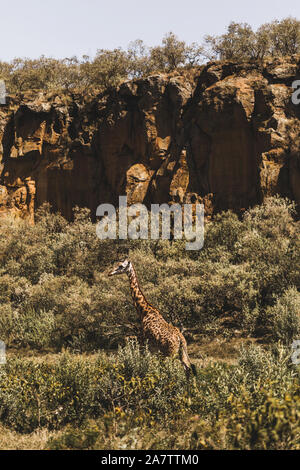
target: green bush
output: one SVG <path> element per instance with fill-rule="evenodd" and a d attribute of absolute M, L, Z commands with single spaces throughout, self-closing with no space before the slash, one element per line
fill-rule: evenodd
<path fill-rule="evenodd" d="M 0 309 L 1 313 L 0 320 L 0 328 L 2 341 L 4 341 L 8 347 L 16 345 L 18 347 L 29 347 L 35 349 L 42 350 L 52 345 L 54 341 L 54 336 L 55 318 L 53 312 L 49 311 L 37 311 L 30 309 L 21 313 L 17 311 L 5 310 L 5 306 Z"/>
<path fill-rule="evenodd" d="M 108 357 L 103 354 L 91 361 L 85 361 L 84 356 L 80 358 L 65 354 L 55 364 L 45 363 L 37 364 L 30 360 L 12 359 L 0 369 L 0 420 L 6 425 L 20 432 L 30 432 L 40 427 L 55 429 L 70 423 L 81 425 L 87 418 L 104 417 L 105 413 L 117 414 L 123 412 L 143 420 L 151 415 L 161 420 L 167 412 L 179 412 L 179 404 L 185 402 L 186 380 L 182 366 L 177 361 L 165 360 L 151 355 L 147 349 L 143 352 L 134 344 L 128 344 L 116 354 Z"/>
<path fill-rule="evenodd" d="M 299 221 L 294 220 L 295 206 L 285 199 L 274 197 L 268 199 L 261 205 L 248 210 L 240 221 L 231 211 L 223 213 L 207 224 L 204 247 L 200 251 L 186 252 L 183 241 L 111 240 L 100 241 L 95 234 L 95 225 L 90 220 L 88 210 L 75 208 L 73 222 L 67 222 L 59 215 L 51 214 L 47 205 L 38 210 L 36 225 L 31 227 L 21 223 L 0 221 L 0 298 L 3 314 L 0 323 L 0 337 L 15 347 L 29 347 L 42 349 L 69 347 L 79 351 L 92 351 L 101 347 L 115 348 L 125 343 L 126 336 L 137 335 L 139 330 L 138 315 L 132 303 L 128 279 L 124 276 L 108 278 L 107 274 L 114 262 L 123 258 L 128 252 L 135 265 L 142 289 L 149 302 L 158 307 L 166 319 L 183 329 L 188 336 L 194 332 L 206 335 L 220 334 L 227 337 L 238 331 L 244 336 L 262 336 L 273 341 L 281 340 L 286 342 L 297 336 L 297 293 L 300 285 L 299 268 L 300 260 Z M 288 303 L 288 295 L 295 300 Z M 19 321 L 14 329 L 15 318 Z M 32 326 L 25 328 L 27 322 Z"/>
<path fill-rule="evenodd" d="M 54 361 L 40 361 L 9 358 L 8 363 L 0 368 L 0 421 L 9 428 L 25 433 L 46 427 L 50 430 L 60 430 L 59 436 L 49 441 L 47 449 L 89 448 L 200 449 L 295 449 L 300 447 L 300 421 L 299 370 L 290 361 L 291 350 L 275 345 L 269 352 L 258 346 L 242 348 L 237 365 L 212 363 L 199 370 L 197 379 L 187 382 L 182 366 L 177 359 L 164 358 L 150 354 L 147 348 L 142 349 L 133 341 L 113 354 L 102 353 L 94 356 L 64 354 Z"/>
<path fill-rule="evenodd" d="M 269 306 L 264 313 L 264 322 L 269 330 L 272 341 L 280 341 L 289 346 L 295 338 L 296 339 L 300 337 L 300 293 L 295 287 L 291 287 L 284 291 L 282 296 L 276 298 L 276 302 L 273 306 Z"/>

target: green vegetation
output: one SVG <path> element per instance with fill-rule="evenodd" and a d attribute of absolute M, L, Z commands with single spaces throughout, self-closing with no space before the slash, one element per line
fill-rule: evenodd
<path fill-rule="evenodd" d="M 126 50 L 119 48 L 112 50 L 99 49 L 93 58 L 88 56 L 67 58 L 60 60 L 43 56 L 37 59 L 16 58 L 10 62 L 0 62 L 0 79 L 4 79 L 9 93 L 16 93 L 28 90 L 38 90 L 77 89 L 86 90 L 90 88 L 102 91 L 108 87 L 118 85 L 125 80 L 142 77 L 159 72 L 170 72 L 183 67 L 189 69 L 199 65 L 208 60 L 255 61 L 261 61 L 268 58 L 281 57 L 300 53 L 300 21 L 290 17 L 280 21 L 276 20 L 262 25 L 255 32 L 248 23 L 230 23 L 225 34 L 218 36 L 205 36 L 201 44 L 195 43 L 187 44 L 171 32 L 165 35 L 160 45 L 148 48 L 141 39 L 131 42 Z"/>
<path fill-rule="evenodd" d="M 170 72 L 179 67 L 185 66 L 189 68 L 198 65 L 202 60 L 202 48 L 196 44 L 187 45 L 184 41 L 180 41 L 174 33 L 170 32 L 163 39 L 161 45 L 151 48 L 147 47 L 142 40 L 136 40 L 130 43 L 126 51 L 121 48 L 112 50 L 98 49 L 94 58 L 87 56 L 66 58 L 62 60 L 43 56 L 37 59 L 16 58 L 10 62 L 0 62 L 0 79 L 4 79 L 8 93 L 16 93 L 31 90 L 50 90 L 67 89 L 86 90 L 90 88 L 102 91 L 108 87 L 117 86 L 123 81 L 135 78 L 140 78 L 158 72 Z"/>
<path fill-rule="evenodd" d="M 252 60 L 260 60 L 270 57 L 282 57 L 300 53 L 300 21 L 295 18 L 288 17 L 280 21 L 276 20 L 262 25 L 255 32 L 249 24 L 245 23 L 241 23 L 231 22 L 227 29 L 226 33 L 220 36 L 206 36 L 206 42 L 210 47 L 211 55 L 212 59 L 217 57 L 221 60 L 231 60 L 235 61 Z"/>
<path fill-rule="evenodd" d="M 267 353 L 257 346 L 241 350 L 237 365 L 231 366 L 212 363 L 200 370 L 196 381 L 188 387 L 180 362 L 151 355 L 146 348 L 142 353 L 135 343 L 130 343 L 115 354 L 107 355 L 103 353 L 91 359 L 65 354 L 56 362 L 37 364 L 32 360 L 11 359 L 1 370 L 0 395 L 0 420 L 8 427 L 24 434 L 45 427 L 52 433 L 45 447 L 49 449 L 122 449 L 224 449 L 300 449 L 300 431 L 299 427 L 300 411 L 299 372 L 289 362 L 289 351 L 277 346 Z"/>
<path fill-rule="evenodd" d="M 230 211 L 222 213 L 206 224 L 205 245 L 201 251 L 185 251 L 185 241 L 149 240 L 98 240 L 87 209 L 74 209 L 74 221 L 68 222 L 58 214 L 52 214 L 46 204 L 37 211 L 35 227 L 10 219 L 0 219 L 0 337 L 8 346 L 8 362 L 0 368 L 0 422 L 5 431 L 0 432 L 0 446 L 8 431 L 18 436 L 45 431 L 41 438 L 44 448 L 55 448 L 252 449 L 300 449 L 300 417 L 299 368 L 291 362 L 291 342 L 300 338 L 300 254 L 299 223 L 293 202 L 274 196 L 259 206 L 249 209 L 241 219 Z M 183 328 L 198 369 L 196 380 L 187 384 L 180 361 L 149 354 L 147 349 L 140 349 L 133 339 L 126 344 L 125 337 L 138 334 L 138 320 L 130 295 L 128 281 L 125 277 L 108 278 L 107 273 L 114 263 L 128 254 L 135 264 L 145 296 L 162 311 L 166 319 Z M 235 340 L 241 347 L 234 361 L 212 361 L 204 346 L 220 340 L 225 347 Z"/>
<path fill-rule="evenodd" d="M 108 278 L 107 273 L 112 264 L 129 253 L 134 263 L 146 297 L 161 310 L 168 320 L 188 330 L 191 340 L 193 335 L 252 336 L 270 341 L 280 340 L 288 346 L 300 333 L 299 313 L 300 259 L 299 222 L 294 219 L 295 206 L 286 200 L 275 197 L 246 212 L 241 220 L 230 211 L 217 215 L 213 221 L 206 224 L 205 247 L 198 251 L 185 251 L 185 240 L 168 241 L 164 240 L 110 240 L 100 241 L 96 235 L 95 225 L 90 221 L 88 209 L 76 209 L 73 222 L 69 223 L 58 214 L 51 214 L 47 205 L 37 211 L 35 227 L 20 222 L 0 220 L 0 337 L 9 347 L 60 351 L 64 346 L 76 351 L 87 351 L 124 344 L 124 336 L 135 335 L 137 330 L 137 316 L 132 304 L 128 282 L 124 277 Z"/>

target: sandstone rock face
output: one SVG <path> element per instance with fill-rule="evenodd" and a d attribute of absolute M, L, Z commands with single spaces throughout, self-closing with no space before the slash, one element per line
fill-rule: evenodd
<path fill-rule="evenodd" d="M 259 66 L 254 64 L 210 63 L 199 69 L 193 82 L 184 75 L 155 75 L 144 79 L 124 83 L 118 88 L 97 96 L 66 93 L 62 95 L 29 92 L 20 96 L 9 97 L 7 105 L 0 105 L 0 215 L 10 213 L 27 219 L 33 224 L 35 208 L 48 201 L 54 210 L 59 210 L 66 218 L 71 219 L 73 206 L 89 207 L 93 216 L 99 204 L 106 202 L 117 204 L 119 195 L 127 195 L 129 203 L 204 202 L 207 215 L 229 208 L 239 211 L 259 202 L 267 195 L 278 193 L 300 202 L 300 151 L 296 143 L 300 133 L 300 107 L 293 104 L 291 100 L 293 81 L 300 78 L 300 57 L 293 57 L 288 60 L 277 59 Z"/>

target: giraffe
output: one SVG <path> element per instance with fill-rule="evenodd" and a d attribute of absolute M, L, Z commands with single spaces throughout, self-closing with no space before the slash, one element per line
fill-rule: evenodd
<path fill-rule="evenodd" d="M 178 355 L 183 365 L 187 378 L 189 378 L 191 372 L 196 376 L 196 371 L 195 367 L 191 362 L 188 355 L 186 340 L 178 328 L 167 322 L 158 310 L 148 303 L 140 287 L 133 263 L 127 258 L 108 274 L 110 276 L 123 274 L 127 274 L 129 280 L 133 302 L 138 313 L 141 323 L 143 340 L 148 340 L 150 350 L 154 352 L 160 351 L 164 356 L 174 356 Z"/>

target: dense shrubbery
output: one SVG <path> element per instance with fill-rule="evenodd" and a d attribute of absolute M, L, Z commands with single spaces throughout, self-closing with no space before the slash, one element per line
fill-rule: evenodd
<path fill-rule="evenodd" d="M 39 209 L 35 227 L 2 220 L 0 246 L 0 337 L 10 347 L 28 347 L 38 349 L 60 349 L 67 346 L 76 350 L 85 351 L 122 344 L 125 336 L 136 334 L 138 324 L 137 316 L 130 297 L 128 281 L 125 277 L 107 278 L 108 269 L 129 250 L 146 297 L 161 310 L 165 317 L 192 334 L 251 335 L 289 344 L 300 334 L 299 297 L 300 276 L 299 271 L 300 258 L 299 223 L 294 220 L 294 207 L 292 203 L 276 197 L 246 212 L 241 221 L 231 211 L 218 215 L 213 222 L 207 223 L 204 250 L 188 252 L 184 250 L 184 241 L 123 241 L 113 240 L 99 241 L 95 232 L 95 225 L 90 222 L 87 210 L 76 210 L 74 221 L 68 224 L 60 215 L 50 214 L 46 207 Z"/>
<path fill-rule="evenodd" d="M 50 448 L 88 448 L 221 449 L 300 448 L 299 433 L 300 412 L 299 369 L 291 363 L 291 342 L 300 337 L 299 227 L 293 203 L 274 196 L 246 212 L 241 220 L 231 212 L 222 213 L 206 224 L 205 245 L 201 251 L 186 251 L 182 240 L 170 242 L 165 240 L 151 241 L 99 241 L 86 209 L 74 209 L 74 222 L 67 222 L 58 214 L 51 214 L 47 206 L 38 209 L 35 226 L 0 218 L 0 337 L 10 350 L 38 352 L 70 349 L 55 359 L 21 359 L 9 354 L 7 365 L 0 367 L 0 422 L 7 428 L 22 433 L 28 433 L 41 428 L 51 429 L 55 436 L 46 445 Z M 210 363 L 198 369 L 198 375 L 194 382 L 187 383 L 180 361 L 151 355 L 147 350 L 140 350 L 134 342 L 124 346 L 126 336 L 136 334 L 138 325 L 137 316 L 129 292 L 128 280 L 124 277 L 108 278 L 107 271 L 128 252 L 135 265 L 145 296 L 160 309 L 167 319 L 184 328 L 188 340 L 236 337 L 259 337 L 268 349 L 256 346 L 241 350 L 237 365 Z M 118 352 L 90 354 L 85 353 L 118 345 Z"/>
<path fill-rule="evenodd" d="M 149 48 L 140 40 L 132 41 L 126 50 L 119 48 L 112 50 L 99 49 L 95 57 L 83 56 L 81 60 L 77 56 L 60 60 L 43 56 L 37 59 L 17 58 L 9 62 L 0 62 L 0 79 L 5 79 L 7 90 L 12 93 L 34 89 L 56 90 L 61 89 L 86 89 L 90 87 L 102 90 L 108 87 L 119 85 L 122 81 L 134 78 L 143 77 L 156 72 L 169 72 L 181 67 L 191 68 L 200 64 L 208 59 L 216 59 L 238 61 L 261 60 L 271 57 L 280 57 L 300 53 L 300 21 L 293 18 L 286 18 L 282 20 L 264 24 L 255 32 L 247 23 L 230 23 L 225 34 L 218 36 L 206 36 L 202 44 L 193 43 L 189 45 L 177 38 L 175 34 L 171 32 L 165 35 L 161 45 Z"/>
<path fill-rule="evenodd" d="M 132 41 L 126 50 L 119 48 L 112 50 L 98 49 L 94 58 L 85 55 L 80 59 L 76 57 L 67 58 L 60 60 L 43 56 L 37 59 L 17 58 L 8 63 L 0 61 L 0 79 L 4 79 L 8 92 L 13 93 L 32 89 L 36 90 L 43 89 L 47 90 L 68 89 L 85 89 L 92 88 L 102 90 L 112 86 L 117 86 L 124 80 L 143 77 L 156 72 L 169 72 L 181 66 L 192 67 L 198 65 L 203 60 L 202 47 L 194 43 L 189 45 L 177 38 L 171 31 L 164 37 L 160 46 L 149 48 L 140 40 Z"/>
<path fill-rule="evenodd" d="M 80 357 L 64 354 L 58 362 L 37 364 L 30 360 L 11 359 L 5 368 L 1 368 L 0 397 L 0 418 L 3 423 L 21 432 L 29 432 L 39 427 L 46 427 L 50 429 L 56 429 L 68 423 L 80 425 L 88 418 L 105 417 L 105 413 L 127 413 L 137 420 L 149 417 L 163 419 L 165 415 L 175 412 L 180 404 L 186 402 L 186 393 L 185 376 L 180 364 L 171 360 L 162 361 L 156 356 L 152 356 L 147 349 L 141 352 L 133 341 L 113 355 L 107 356 L 103 353 L 87 361 L 84 355 Z"/>
<path fill-rule="evenodd" d="M 300 448 L 299 422 L 300 414 L 299 371 L 290 364 L 290 351 L 278 346 L 271 352 L 265 352 L 258 346 L 242 350 L 237 366 L 212 364 L 200 370 L 197 380 L 188 386 L 179 361 L 152 356 L 147 350 L 140 351 L 134 343 L 129 343 L 126 347 L 109 356 L 102 354 L 87 361 L 84 356 L 63 355 L 57 362 L 38 364 L 31 360 L 10 359 L 5 368 L 1 368 L 0 395 L 0 419 L 7 426 L 20 432 L 29 432 L 42 427 L 59 430 L 64 425 L 70 426 L 47 444 L 51 448 L 156 448 L 219 449 Z"/>

